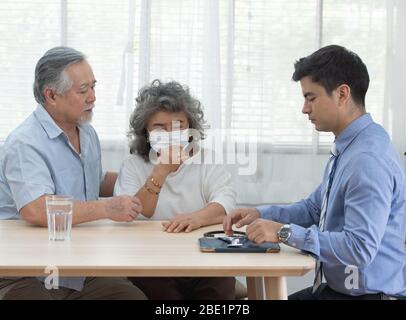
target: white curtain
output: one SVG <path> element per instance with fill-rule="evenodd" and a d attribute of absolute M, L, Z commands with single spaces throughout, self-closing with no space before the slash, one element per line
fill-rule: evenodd
<path fill-rule="evenodd" d="M 343 45 L 358 53 L 368 66 L 372 82 L 367 97 L 367 109 L 376 121 L 383 124 L 390 133 L 400 154 L 406 151 L 406 116 L 403 105 L 406 92 L 403 88 L 406 79 L 405 24 L 406 18 L 405 1 L 399 0 L 124 0 L 49 0 L 23 1 L 1 0 L 0 5 L 0 74 L 0 141 L 34 109 L 34 102 L 31 90 L 35 63 L 46 50 L 53 46 L 64 45 L 75 47 L 88 55 L 98 81 L 94 125 L 102 141 L 104 169 L 118 170 L 128 152 L 126 138 L 129 117 L 134 107 L 134 99 L 140 87 L 157 78 L 164 80 L 174 79 L 189 86 L 191 91 L 203 103 L 206 118 L 211 127 L 209 139 L 221 134 L 225 143 L 223 157 L 233 175 L 233 182 L 238 194 L 238 202 L 242 204 L 287 203 L 307 196 L 319 183 L 332 139 L 332 134 L 317 133 L 301 112 L 302 98 L 299 84 L 290 80 L 295 60 L 309 54 L 321 46 L 333 43 Z M 249 147 L 247 141 L 256 142 L 256 152 L 249 157 L 243 151 L 233 154 L 230 147 Z M 215 130 L 220 129 L 227 130 L 221 133 Z"/>
<path fill-rule="evenodd" d="M 316 133 L 301 112 L 302 99 L 299 85 L 290 81 L 295 60 L 312 52 L 321 46 L 333 43 L 344 45 L 358 53 L 368 66 L 372 81 L 367 98 L 367 107 L 376 121 L 382 123 L 387 111 L 384 101 L 387 23 L 385 2 L 365 0 L 351 1 L 285 1 L 269 0 L 241 1 L 237 0 L 221 1 L 174 1 L 154 0 L 143 2 L 141 16 L 145 18 L 141 27 L 145 50 L 140 52 L 140 61 L 144 58 L 145 64 L 139 77 L 141 85 L 155 78 L 175 79 L 190 86 L 192 91 L 204 104 L 206 117 L 213 129 L 223 128 L 229 130 L 227 143 L 234 142 L 241 144 L 246 137 L 253 137 L 257 144 L 257 152 L 253 158 L 240 156 L 256 169 L 247 176 L 240 174 L 243 161 L 235 163 L 235 155 L 225 152 L 223 159 L 233 173 L 233 183 L 238 195 L 238 202 L 244 204 L 275 203 L 287 203 L 307 196 L 319 183 L 327 156 L 326 152 L 333 139 L 332 134 Z"/>
<path fill-rule="evenodd" d="M 387 4 L 387 40 L 386 71 L 385 96 L 385 103 L 386 115 L 384 124 L 391 134 L 395 146 L 402 158 L 404 164 L 406 165 L 405 159 L 406 153 L 406 92 L 405 88 L 406 80 L 406 1 L 398 0 L 389 0 Z"/>

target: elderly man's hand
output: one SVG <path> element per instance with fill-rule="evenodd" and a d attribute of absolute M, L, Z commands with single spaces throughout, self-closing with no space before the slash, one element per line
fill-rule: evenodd
<path fill-rule="evenodd" d="M 283 224 L 268 220 L 262 219 L 257 219 L 250 224 L 247 228 L 246 231 L 248 239 L 258 244 L 265 242 L 269 242 L 278 243 L 279 239 L 277 233 Z"/>
<path fill-rule="evenodd" d="M 201 224 L 196 216 L 190 213 L 185 213 L 187 214 L 179 214 L 175 216 L 176 217 L 167 222 L 163 222 L 162 225 L 164 229 L 164 231 L 171 233 L 188 232 L 190 232 L 201 227 Z"/>
<path fill-rule="evenodd" d="M 223 228 L 225 233 L 230 236 L 234 234 L 233 233 L 232 226 L 235 224 L 237 228 L 239 228 L 245 225 L 252 223 L 252 222 L 260 217 L 260 213 L 254 208 L 239 208 L 232 211 L 224 217 L 223 222 Z"/>
<path fill-rule="evenodd" d="M 142 206 L 141 202 L 137 197 L 133 196 L 117 196 L 105 200 L 105 207 L 106 217 L 114 221 L 123 221 L 130 222 L 136 219 L 138 215 L 142 212 Z"/>

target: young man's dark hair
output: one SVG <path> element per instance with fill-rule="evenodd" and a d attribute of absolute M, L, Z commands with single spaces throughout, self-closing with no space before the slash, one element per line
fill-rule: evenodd
<path fill-rule="evenodd" d="M 357 54 L 341 46 L 335 45 L 329 45 L 318 50 L 309 56 L 300 59 L 294 64 L 295 70 L 292 77 L 293 81 L 298 81 L 304 77 L 310 76 L 313 82 L 317 83 L 325 89 L 328 95 L 340 85 L 345 84 L 349 86 L 351 90 L 351 96 L 356 104 L 365 108 L 365 97 L 369 84 L 369 76 L 366 66 Z"/>

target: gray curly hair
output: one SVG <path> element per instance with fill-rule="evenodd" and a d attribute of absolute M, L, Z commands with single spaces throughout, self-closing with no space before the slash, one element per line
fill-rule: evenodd
<path fill-rule="evenodd" d="M 130 141 L 130 153 L 136 153 L 142 157 L 147 163 L 149 160 L 149 154 L 151 147 L 148 141 L 148 133 L 147 126 L 150 119 L 157 111 L 171 112 L 184 112 L 189 122 L 189 128 L 194 129 L 198 131 L 201 139 L 205 138 L 204 130 L 207 128 L 201 103 L 191 95 L 187 86 L 183 86 L 175 81 L 164 83 L 157 79 L 151 82 L 151 84 L 144 87 L 140 90 L 136 99 L 136 107 L 130 118 L 130 130 L 128 134 Z"/>

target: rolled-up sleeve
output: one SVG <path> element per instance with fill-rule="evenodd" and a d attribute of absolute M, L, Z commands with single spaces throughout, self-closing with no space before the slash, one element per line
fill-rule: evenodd
<path fill-rule="evenodd" d="M 18 211 L 26 205 L 31 202 L 46 194 L 53 194 L 55 191 L 54 183 L 49 169 L 44 158 L 31 145 L 20 142 L 16 142 L 13 146 L 9 148 L 3 163 L 3 170 L 5 178 L 9 186 Z"/>

